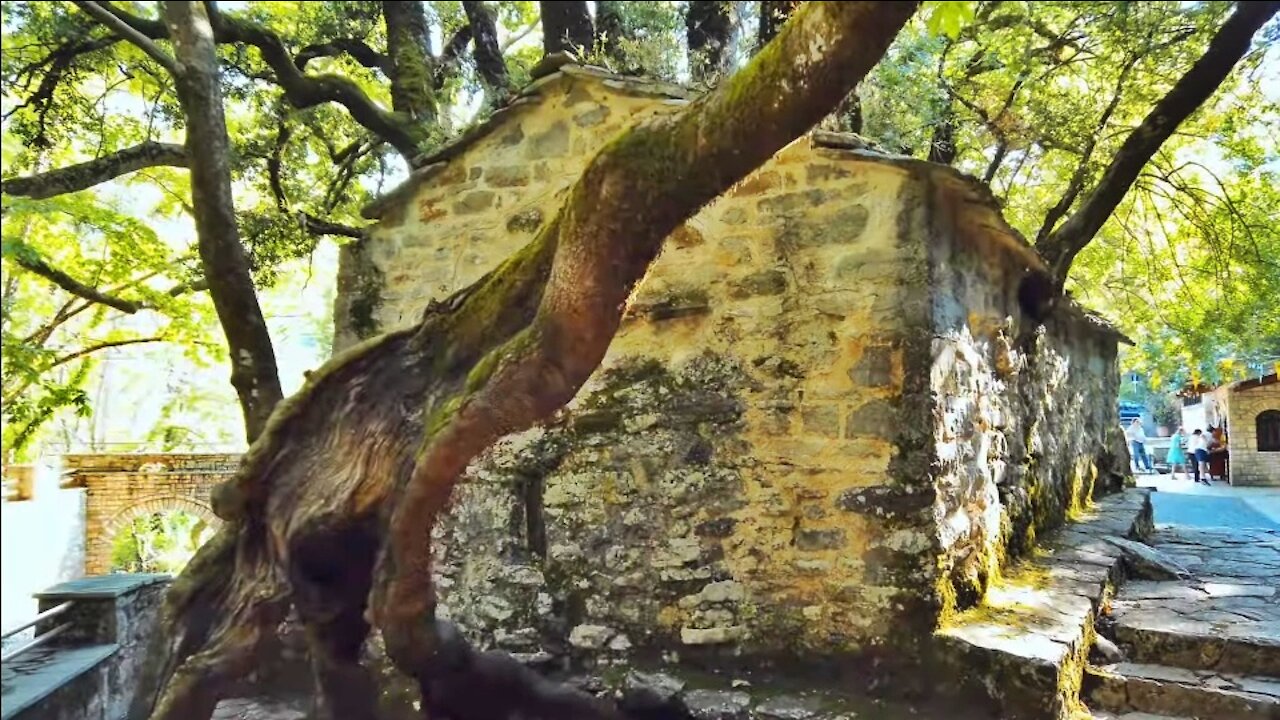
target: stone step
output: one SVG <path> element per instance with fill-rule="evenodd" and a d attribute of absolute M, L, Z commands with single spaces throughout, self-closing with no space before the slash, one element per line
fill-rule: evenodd
<path fill-rule="evenodd" d="M 1268 621 L 1251 621 L 1233 616 L 1230 622 L 1213 625 L 1188 621 L 1175 615 L 1167 608 L 1150 614 L 1124 613 L 1109 633 L 1125 653 L 1127 659 L 1137 663 L 1151 663 L 1196 670 L 1208 670 L 1244 675 L 1275 673 L 1280 667 L 1280 629 Z M 1244 612 L 1240 609 L 1213 608 L 1215 613 Z"/>
<path fill-rule="evenodd" d="M 1101 667 L 1091 666 L 1086 671 L 1083 688 L 1083 696 L 1091 707 L 1115 713 L 1124 718 L 1133 713 L 1144 713 L 1187 716 L 1203 720 L 1273 720 L 1280 717 L 1280 679 L 1262 676 L 1250 676 L 1139 663 L 1120 663 Z"/>
<path fill-rule="evenodd" d="M 1142 538 L 1151 525 L 1151 507 L 1146 489 L 1136 489 L 1101 499 L 1089 515 L 1058 530 L 1043 543 L 1036 554 L 1007 569 L 1002 580 L 988 588 L 982 604 L 959 614 L 935 633 L 937 656 L 944 665 L 940 673 L 948 679 L 945 691 L 968 696 L 1005 720 L 1056 720 L 1072 716 L 1078 710 L 1080 685 L 1094 633 L 1094 617 L 1122 576 L 1123 551 L 1107 538 Z"/>

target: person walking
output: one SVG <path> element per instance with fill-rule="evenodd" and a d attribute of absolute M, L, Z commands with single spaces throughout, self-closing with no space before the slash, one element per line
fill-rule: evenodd
<path fill-rule="evenodd" d="M 1211 486 L 1212 484 L 1209 478 L 1209 466 L 1208 439 L 1201 429 L 1196 429 L 1188 440 L 1188 449 L 1193 465 L 1195 482 Z"/>
<path fill-rule="evenodd" d="M 1145 449 L 1146 437 L 1140 418 L 1134 418 L 1130 426 L 1125 432 L 1126 438 L 1130 444 L 1135 470 L 1141 471 L 1145 469 L 1146 474 L 1154 473 L 1152 462 Z"/>
<path fill-rule="evenodd" d="M 1189 474 L 1188 466 L 1188 458 L 1185 450 L 1183 444 L 1186 440 L 1183 429 L 1180 425 L 1171 438 L 1169 450 L 1165 460 L 1169 466 L 1172 477 L 1177 480 L 1178 467 L 1182 467 L 1184 474 Z"/>

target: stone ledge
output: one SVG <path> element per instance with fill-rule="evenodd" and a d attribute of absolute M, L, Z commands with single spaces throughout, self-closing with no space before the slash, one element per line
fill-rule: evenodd
<path fill-rule="evenodd" d="M 1078 694 L 1094 632 L 1094 617 L 1122 577 L 1123 551 L 1106 540 L 1110 537 L 1144 538 L 1152 529 L 1152 510 L 1147 489 L 1132 489 L 1102 499 L 1082 518 L 1052 533 L 1034 556 L 1013 566 L 1002 581 L 989 588 L 982 604 L 961 614 L 935 634 L 940 661 L 960 685 L 957 691 L 986 698 L 1006 718 L 1064 718 L 1077 707 Z"/>
<path fill-rule="evenodd" d="M 1244 676 L 1205 670 L 1198 670 L 1134 663 L 1121 663 L 1100 667 L 1089 667 L 1085 677 L 1085 691 L 1091 704 L 1105 710 L 1117 712 L 1176 713 L 1190 715 L 1194 717 L 1269 718 L 1280 715 L 1280 680 L 1268 677 Z"/>
<path fill-rule="evenodd" d="M 113 599 L 126 595 L 147 586 L 168 582 L 172 580 L 172 576 L 165 574 L 114 574 L 83 577 L 56 585 L 46 590 L 32 595 L 39 600 Z"/>
<path fill-rule="evenodd" d="M 119 644 L 101 644 L 74 648 L 43 648 L 26 653 L 4 664 L 2 673 L 3 693 L 0 708 L 0 720 L 15 718 L 52 694 L 93 670 L 119 650 Z"/>

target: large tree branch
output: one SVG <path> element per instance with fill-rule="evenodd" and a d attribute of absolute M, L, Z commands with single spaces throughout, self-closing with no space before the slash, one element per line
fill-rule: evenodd
<path fill-rule="evenodd" d="M 168 341 L 166 336 L 148 336 L 150 337 L 133 338 L 118 340 L 97 342 L 86 346 L 74 352 L 55 358 L 44 370 L 46 371 L 105 349 L 115 348 L 138 344 Z"/>
<path fill-rule="evenodd" d="M 94 2 L 87 0 L 74 0 L 75 5 L 124 39 L 137 47 L 172 74 L 177 75 L 180 71 L 176 61 L 152 42 L 150 38 L 124 21 L 114 13 Z"/>
<path fill-rule="evenodd" d="M 1096 187 L 1087 195 L 1077 210 L 1058 228 L 1046 236 L 1036 247 L 1049 263 L 1059 288 L 1064 284 L 1075 257 L 1095 236 L 1123 198 L 1146 164 L 1183 121 L 1206 101 L 1228 76 L 1237 63 L 1246 53 L 1257 30 L 1280 10 L 1280 1 L 1240 2 L 1233 14 L 1216 33 L 1205 52 L 1152 109 L 1125 141 L 1110 163 Z"/>
<path fill-rule="evenodd" d="M 145 168 L 162 166 L 187 167 L 189 158 L 181 145 L 148 141 L 92 160 L 34 175 L 5 180 L 0 186 L 4 194 L 40 199 L 76 192 Z"/>
<path fill-rule="evenodd" d="M 828 114 L 873 66 L 915 10 L 915 3 L 815 2 L 803 4 L 776 39 L 755 56 L 750 65 L 679 115 L 639 124 L 611 142 L 595 157 L 570 192 L 564 208 L 542 233 L 541 242 L 554 238 L 555 258 L 534 322 L 475 366 L 460 394 L 428 404 L 427 439 L 391 518 L 389 542 L 371 608 L 392 656 L 400 667 L 426 681 L 435 669 L 431 564 L 431 530 L 468 462 L 498 438 L 546 417 L 571 399 L 603 357 L 619 325 L 627 296 L 660 250 L 663 239 L 683 221 Z M 445 716 L 472 717 L 461 708 L 436 707 Z"/>
<path fill-rule="evenodd" d="M 1136 53 L 1125 63 L 1117 80 L 1115 89 L 1111 98 L 1095 126 L 1094 130 L 1086 139 L 1080 158 L 1067 187 L 1058 201 L 1047 213 L 1044 221 L 1036 236 L 1036 244 L 1040 243 L 1066 214 L 1075 202 L 1083 188 L 1088 172 L 1090 162 L 1098 141 L 1107 126 L 1123 95 L 1124 86 L 1128 76 L 1140 58 Z"/>
<path fill-rule="evenodd" d="M 470 33 L 474 42 L 473 56 L 478 72 L 491 94 L 495 95 L 494 100 L 498 100 L 506 95 L 509 83 L 506 66 L 497 38 L 497 28 L 493 12 L 478 0 L 465 0 L 462 4 L 470 26 Z"/>
<path fill-rule="evenodd" d="M 10 257 L 21 267 L 48 280 L 60 288 L 78 297 L 100 304 L 105 305 L 129 314 L 135 313 L 144 307 L 142 303 L 113 296 L 77 280 L 68 274 L 48 264 L 45 260 L 35 255 L 16 253 Z"/>
<path fill-rule="evenodd" d="M 263 59 L 275 74 L 276 83 L 284 90 L 285 96 L 295 107 L 306 108 L 332 101 L 346 108 L 356 122 L 385 140 L 410 161 L 421 153 L 418 147 L 419 134 L 407 117 L 381 109 L 351 79 L 335 75 L 308 75 L 300 70 L 280 37 L 266 28 L 246 20 L 216 13 L 210 18 L 216 42 L 246 44 L 257 48 Z M 99 6 L 145 37 L 153 39 L 168 38 L 168 32 L 163 23 L 133 15 L 108 2 L 98 2 Z"/>
<path fill-rule="evenodd" d="M 310 61 L 323 57 L 336 57 L 342 54 L 348 55 L 367 68 L 378 70 L 389 76 L 394 72 L 394 67 L 389 57 L 376 51 L 363 41 L 355 38 L 338 38 L 322 43 L 318 43 L 305 46 L 293 60 L 299 71 L 305 72 L 306 66 Z"/>

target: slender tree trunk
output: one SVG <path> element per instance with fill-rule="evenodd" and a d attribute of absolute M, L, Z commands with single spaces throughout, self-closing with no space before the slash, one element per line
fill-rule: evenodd
<path fill-rule="evenodd" d="M 257 439 L 282 395 L 273 346 L 250 273 L 249 262 L 239 237 L 232 193 L 230 165 L 231 150 L 224 117 L 215 46 L 204 4 L 192 2 L 165 2 L 164 11 L 181 70 L 175 81 L 187 128 L 185 147 L 188 158 L 194 215 L 202 267 L 219 320 L 227 340 L 232 366 L 231 381 L 237 392 L 245 419 L 246 439 L 251 443 Z"/>
<path fill-rule="evenodd" d="M 1094 237 L 1121 201 L 1146 164 L 1185 119 L 1205 102 L 1222 83 L 1250 48 L 1254 34 L 1280 10 L 1280 1 L 1240 2 L 1233 13 L 1215 35 L 1205 52 L 1159 101 L 1127 138 L 1108 166 L 1099 182 L 1085 198 L 1077 210 L 1059 227 L 1047 235 L 1036 247 L 1049 263 L 1058 289 L 1064 286 L 1074 258 Z"/>
<path fill-rule="evenodd" d="M 756 47 L 758 51 L 773 39 L 800 4 L 799 0 L 760 0 L 759 28 Z"/>
<path fill-rule="evenodd" d="M 434 122 L 438 114 L 438 106 L 434 90 L 434 62 L 429 49 L 429 31 L 423 5 L 419 0 L 383 0 L 382 9 L 387 36 L 388 53 L 394 66 L 391 82 L 392 109 L 423 123 Z"/>
<path fill-rule="evenodd" d="M 539 3 L 542 22 L 544 53 L 549 54 L 566 51 L 580 55 L 591 50 L 593 43 L 593 27 L 585 0 L 544 0 Z"/>
<path fill-rule="evenodd" d="M 505 97 L 509 89 L 507 70 L 497 37 L 497 30 L 493 12 L 482 2 L 475 0 L 465 0 L 462 4 L 470 26 L 474 45 L 473 56 L 478 71 L 493 101 Z"/>
<path fill-rule="evenodd" d="M 686 33 L 691 77 L 695 83 L 713 83 L 724 70 L 726 53 L 728 49 L 732 30 L 732 19 L 730 3 L 725 0 L 693 0 L 689 3 L 686 19 Z"/>
<path fill-rule="evenodd" d="M 176 582 L 164 618 L 168 651 L 149 657 L 146 677 L 162 677 L 155 720 L 204 720 L 217 695 L 199 677 L 225 678 L 239 672 L 290 599 L 304 618 L 324 697 L 345 718 L 371 718 L 374 697 L 359 662 L 366 603 L 396 665 L 419 680 L 426 716 L 468 720 L 517 717 L 617 718 L 596 700 L 549 684 L 504 654 L 473 652 L 448 623 L 437 621 L 431 573 L 431 530 L 467 463 L 500 436 L 528 426 L 564 406 L 598 365 L 620 323 L 625 299 L 673 229 L 827 114 L 874 65 L 915 9 L 915 3 L 812 2 L 742 71 L 678 115 L 648 120 L 619 136 L 591 161 L 560 210 L 533 242 L 480 281 L 426 312 L 418 326 L 374 339 L 325 364 L 294 399 L 283 403 L 232 479 L 214 493 L 215 510 L 227 523 Z"/>

